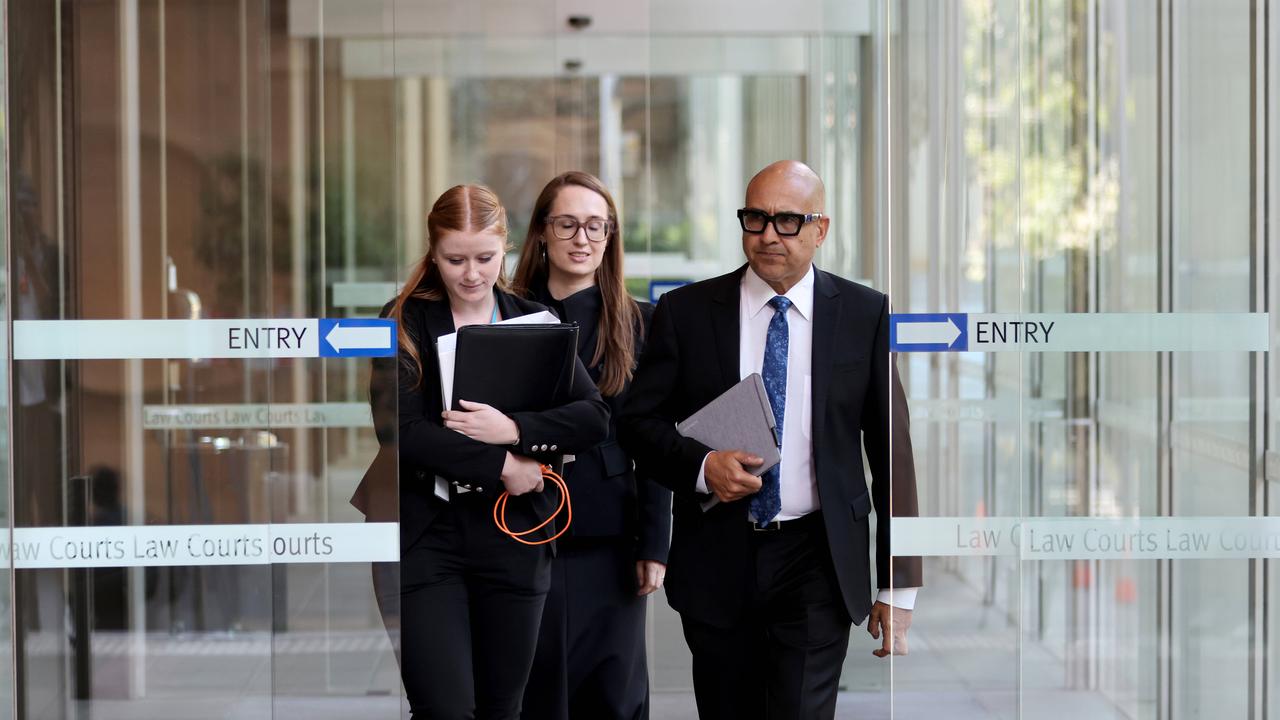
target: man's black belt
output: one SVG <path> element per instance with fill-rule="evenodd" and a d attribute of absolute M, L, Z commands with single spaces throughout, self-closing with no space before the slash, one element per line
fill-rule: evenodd
<path fill-rule="evenodd" d="M 822 515 L 821 510 L 816 510 L 798 518 L 780 521 L 775 520 L 762 527 L 753 521 L 749 523 L 752 530 L 758 533 L 782 533 L 789 532 L 810 531 L 822 527 Z"/>

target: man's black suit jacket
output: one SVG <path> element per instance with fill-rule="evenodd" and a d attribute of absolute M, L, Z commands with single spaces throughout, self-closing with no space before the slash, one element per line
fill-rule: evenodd
<path fill-rule="evenodd" d="M 868 517 L 873 505 L 877 513 L 877 577 L 881 587 L 922 586 L 920 558 L 890 558 L 890 503 L 895 516 L 915 516 L 918 509 L 905 396 L 888 351 L 889 302 L 885 295 L 815 268 L 812 364 L 812 452 L 822 513 L 840 590 L 852 621 L 860 623 L 871 607 Z M 750 570 L 748 498 L 716 505 L 704 513 L 699 504 L 711 497 L 695 492 L 696 480 L 708 447 L 678 434 L 673 426 L 739 382 L 740 350 L 739 307 L 744 266 L 735 272 L 674 290 L 662 296 L 619 426 L 621 443 L 648 470 L 644 472 L 674 492 L 674 527 L 666 585 L 669 602 L 675 610 L 707 624 L 728 626 L 740 618 L 754 575 Z M 864 436 L 873 480 L 868 492 L 862 456 Z M 894 480 L 890 484 L 891 448 Z"/>

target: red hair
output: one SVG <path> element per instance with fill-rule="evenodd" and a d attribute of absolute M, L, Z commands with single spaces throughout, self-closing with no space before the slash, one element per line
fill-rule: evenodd
<path fill-rule="evenodd" d="M 456 185 L 444 192 L 436 201 L 427 217 L 427 248 L 423 258 L 416 266 L 394 302 L 389 316 L 397 321 L 399 348 L 409 359 L 417 377 L 415 388 L 421 382 L 422 366 L 420 352 L 413 338 L 409 336 L 402 321 L 403 309 L 408 299 L 437 300 L 446 298 L 447 294 L 437 266 L 433 260 L 436 244 L 446 232 L 487 232 L 500 235 L 505 246 L 508 229 L 506 211 L 496 194 L 486 186 L 477 184 Z M 498 285 L 500 289 L 506 289 L 505 267 L 500 267 Z"/>

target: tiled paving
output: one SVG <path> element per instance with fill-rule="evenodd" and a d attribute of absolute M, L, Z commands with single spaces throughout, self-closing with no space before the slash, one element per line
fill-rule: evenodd
<path fill-rule="evenodd" d="M 290 593 L 291 612 L 301 618 L 323 617 L 324 606 L 345 624 L 325 630 L 322 623 L 298 623 L 306 628 L 273 636 L 266 631 L 207 634 L 148 633 L 142 641 L 146 648 L 145 679 L 131 678 L 129 661 L 138 639 L 123 633 L 97 633 L 94 639 L 94 699 L 89 710 L 94 720 L 176 720 L 214 718 L 292 718 L 381 720 L 407 717 L 399 693 L 397 669 L 386 637 L 360 593 L 335 596 L 331 588 L 351 586 L 314 573 L 298 575 Z M 1062 662 L 1046 649 L 1028 641 L 1018 648 L 1016 626 L 1001 614 L 983 606 L 976 592 L 951 576 L 933 572 L 929 587 L 921 595 L 911 634 L 912 654 L 889 663 L 869 654 L 876 645 L 860 627 L 854 629 L 836 716 L 842 720 L 888 718 L 1042 718 L 1046 720 L 1123 717 L 1097 693 L 1064 689 Z M 689 657 L 674 614 L 661 598 L 653 605 L 652 644 L 654 687 L 651 716 L 656 720 L 696 720 L 689 678 Z M 32 663 L 56 667 L 64 640 L 55 633 L 41 633 L 29 639 L 27 653 Z M 56 718 L 75 716 L 58 698 L 66 696 L 51 686 L 31 698 L 27 716 Z M 145 688 L 142 697 L 129 698 L 137 687 Z M 48 683 L 63 682 L 51 673 Z"/>

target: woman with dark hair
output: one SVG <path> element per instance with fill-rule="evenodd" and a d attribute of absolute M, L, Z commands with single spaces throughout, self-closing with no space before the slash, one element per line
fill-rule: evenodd
<path fill-rule="evenodd" d="M 503 263 L 507 237 L 506 213 L 494 193 L 482 185 L 459 185 L 442 194 L 427 217 L 427 253 L 397 297 L 382 313 L 398 321 L 399 512 L 401 540 L 399 609 L 402 674 L 413 718 L 438 720 L 470 718 L 508 720 L 519 716 L 522 694 L 532 664 L 544 602 L 550 581 L 551 544 L 525 545 L 504 534 L 495 524 L 494 503 L 503 491 L 509 494 L 506 512 L 511 528 L 532 528 L 554 512 L 555 491 L 543 495 L 542 463 L 557 461 L 534 445 L 567 453 L 589 452 L 607 436 L 609 409 L 579 363 L 570 392 L 571 402 L 548 411 L 504 414 L 492 407 L 459 399 L 463 412 L 443 408 L 435 339 L 466 325 L 484 324 L 541 311 L 544 307 L 504 291 Z M 370 387 L 374 411 L 388 406 L 380 382 Z M 526 540 L 550 538 L 555 529 L 551 524 Z"/>
<path fill-rule="evenodd" d="M 641 720 L 648 717 L 648 680 L 645 656 L 645 597 L 662 586 L 670 534 L 670 492 L 652 481 L 636 477 L 632 462 L 616 442 L 612 425 L 604 443 L 578 453 L 564 474 L 574 505 L 574 523 L 559 541 L 532 674 L 526 690 L 523 719 Z M 572 170 L 549 181 L 537 199 L 513 283 L 513 290 L 548 306 L 564 321 L 579 324 L 579 357 L 611 409 L 621 409 L 653 308 L 628 296 L 623 280 L 623 246 L 617 210 L 610 193 L 595 176 Z"/>

